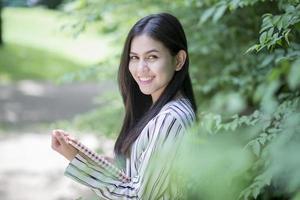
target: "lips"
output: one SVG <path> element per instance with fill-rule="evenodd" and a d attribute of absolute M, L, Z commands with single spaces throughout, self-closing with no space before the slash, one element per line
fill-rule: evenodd
<path fill-rule="evenodd" d="M 139 82 L 144 85 L 147 84 L 151 83 L 154 78 L 153 76 L 148 76 L 150 77 L 138 77 Z"/>

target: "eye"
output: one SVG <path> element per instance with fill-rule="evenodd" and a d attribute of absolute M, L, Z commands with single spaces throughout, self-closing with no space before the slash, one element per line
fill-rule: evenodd
<path fill-rule="evenodd" d="M 147 59 L 148 60 L 153 61 L 158 58 L 156 55 L 149 55 Z"/>
<path fill-rule="evenodd" d="M 138 59 L 138 57 L 133 55 L 129 57 L 131 61 L 139 60 Z"/>

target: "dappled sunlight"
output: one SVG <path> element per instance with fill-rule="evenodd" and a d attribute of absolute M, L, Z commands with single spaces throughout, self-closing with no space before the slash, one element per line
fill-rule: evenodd
<path fill-rule="evenodd" d="M 99 35 L 85 33 L 85 32 L 74 38 L 68 33 L 63 31 L 62 27 L 65 25 L 70 24 L 72 21 L 58 11 L 49 11 L 39 8 L 24 9 L 16 8 L 6 8 L 3 13 L 4 23 L 4 40 L 7 42 L 18 43 L 18 44 L 46 50 L 60 54 L 82 65 L 91 65 L 101 61 L 111 54 L 111 49 L 109 44 L 109 40 Z"/>
<path fill-rule="evenodd" d="M 33 81 L 29 80 L 25 80 L 18 83 L 17 87 L 19 91 L 23 93 L 24 95 L 35 96 L 41 96 L 45 95 L 45 86 L 43 84 Z"/>

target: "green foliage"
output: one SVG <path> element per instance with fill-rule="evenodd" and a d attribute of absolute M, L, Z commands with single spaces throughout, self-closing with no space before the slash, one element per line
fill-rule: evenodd
<path fill-rule="evenodd" d="M 299 132 L 300 117 L 299 112 L 300 66 L 300 0 L 280 0 L 276 1 L 262 0 L 215 0 L 153 1 L 103 1 L 79 0 L 74 2 L 81 5 L 68 11 L 81 18 L 84 24 L 100 19 L 100 32 L 108 34 L 112 34 L 116 37 L 115 43 L 119 53 L 122 48 L 122 44 L 129 28 L 138 17 L 151 13 L 165 11 L 170 12 L 177 16 L 183 24 L 189 41 L 191 65 L 190 70 L 199 108 L 199 121 L 192 132 L 191 139 L 186 140 L 180 159 L 185 162 L 178 162 L 178 171 L 184 175 L 182 179 L 187 195 L 187 199 L 246 199 L 299 198 L 300 188 L 299 176 L 300 160 L 297 154 L 300 145 Z M 135 11 L 135 18 L 127 14 Z"/>
<path fill-rule="evenodd" d="M 82 80 L 84 79 L 68 73 L 76 74 L 81 69 L 86 72 L 91 71 L 84 66 L 94 66 L 101 62 L 113 49 L 108 46 L 109 38 L 98 37 L 94 24 L 87 27 L 86 31 L 76 38 L 71 37 L 65 24 L 73 22 L 74 18 L 65 15 L 60 11 L 51 11 L 40 8 L 13 8 L 4 8 L 2 13 L 3 21 L 3 38 L 7 44 L 0 49 L 0 81 L 4 82 L 25 79 L 31 79 L 58 80 L 65 74 L 64 81 L 70 81 L 73 75 L 75 80 Z M 107 69 L 113 65 L 107 65 L 108 61 L 100 67 L 102 77 L 111 75 L 114 71 Z"/>
<path fill-rule="evenodd" d="M 254 50 L 259 51 L 263 49 L 264 48 L 266 48 L 270 50 L 274 49 L 277 45 L 283 46 L 285 45 L 289 45 L 289 38 L 292 27 L 300 23 L 300 5 L 296 6 L 294 6 L 290 4 L 284 4 L 283 3 L 282 8 L 284 12 L 282 14 L 276 15 L 269 13 L 264 14 L 262 17 L 263 18 L 260 32 L 259 43 L 249 48 L 248 51 L 250 51 Z"/>
<path fill-rule="evenodd" d="M 183 199 L 237 199 L 240 193 L 249 183 L 249 179 L 246 178 L 250 175 L 247 171 L 251 168 L 252 163 L 254 159 L 249 150 L 243 148 L 243 144 L 237 135 L 231 131 L 219 131 L 223 133 L 218 135 L 218 137 L 214 137 L 201 126 L 197 126 L 184 140 L 174 167 L 174 174 L 180 177 L 178 185 L 182 187 L 183 186 L 182 190 L 185 194 Z"/>
<path fill-rule="evenodd" d="M 108 45 L 108 39 L 98 36 L 97 30 L 95 30 L 93 25 L 89 26 L 84 33 L 76 38 L 73 37 L 67 28 L 66 24 L 74 23 L 75 18 L 64 15 L 61 11 L 53 11 L 41 8 L 5 8 L 3 11 L 3 21 L 4 41 L 7 42 L 38 49 L 42 49 L 49 52 L 59 54 L 66 59 L 71 60 L 79 65 L 93 65 L 103 60 L 111 51 Z"/>
<path fill-rule="evenodd" d="M 77 70 L 83 67 L 74 62 L 67 59 L 56 53 L 51 52 L 26 46 L 10 43 L 6 43 L 0 50 L 0 82 L 6 82 L 26 79 L 45 80 L 51 81 L 58 80 L 61 75 L 65 73 L 69 73 L 75 70 Z"/>

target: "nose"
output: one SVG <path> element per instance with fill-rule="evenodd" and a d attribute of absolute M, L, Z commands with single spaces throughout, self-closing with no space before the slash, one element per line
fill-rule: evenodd
<path fill-rule="evenodd" d="M 138 70 L 141 71 L 148 71 L 149 70 L 148 65 L 149 64 L 145 61 L 147 60 L 141 59 L 138 64 Z"/>

